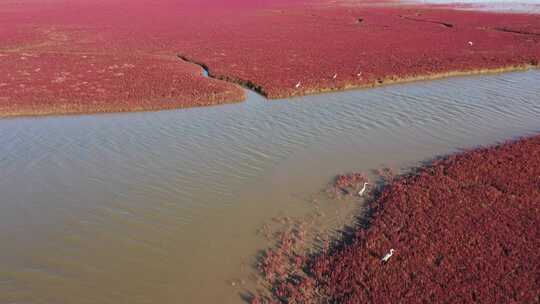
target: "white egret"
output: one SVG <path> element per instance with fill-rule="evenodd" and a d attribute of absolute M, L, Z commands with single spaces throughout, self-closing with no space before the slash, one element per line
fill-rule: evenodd
<path fill-rule="evenodd" d="M 301 84 L 300 80 L 295 86 L 297 88 L 299 88 Z"/>
<path fill-rule="evenodd" d="M 472 41 L 468 41 L 469 46 L 473 46 L 473 42 Z"/>
<path fill-rule="evenodd" d="M 333 75 L 332 79 L 336 79 L 337 77 L 337 73 Z"/>
<path fill-rule="evenodd" d="M 388 253 L 380 260 L 385 263 L 388 261 L 395 251 L 394 249 L 390 249 L 389 253 Z"/>
<path fill-rule="evenodd" d="M 364 182 L 362 189 L 358 192 L 359 197 L 360 196 L 363 196 L 364 192 L 367 190 L 367 185 L 370 183 Z"/>

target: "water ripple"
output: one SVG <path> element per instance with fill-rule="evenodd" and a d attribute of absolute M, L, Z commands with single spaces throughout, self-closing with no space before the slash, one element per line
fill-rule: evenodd
<path fill-rule="evenodd" d="M 283 100 L 267 101 L 250 92 L 245 103 L 206 108 L 159 112 L 14 119 L 0 120 L 0 194 L 0 242 L 13 244 L 14 235 L 22 247 L 5 248 L 1 254 L 21 263 L 40 258 L 29 253 L 21 256 L 20 251 L 38 240 L 47 240 L 47 246 L 69 250 L 71 242 L 81 244 L 95 238 L 107 246 L 123 246 L 128 249 L 147 253 L 158 259 L 173 253 L 173 241 L 205 227 L 190 225 L 234 207 L 242 196 L 263 181 L 270 183 L 251 204 L 259 204 L 263 213 L 274 203 L 267 193 L 296 190 L 299 180 L 325 180 L 341 170 L 362 167 L 371 167 L 388 162 L 400 164 L 416 161 L 462 148 L 491 143 L 511 137 L 540 131 L 540 70 L 484 77 L 459 78 L 297 98 L 293 101 Z M 221 219 L 217 222 L 243 221 L 240 214 L 237 219 Z M 102 269 L 87 263 L 87 269 Z M 322 186 L 316 182 L 310 189 Z"/>

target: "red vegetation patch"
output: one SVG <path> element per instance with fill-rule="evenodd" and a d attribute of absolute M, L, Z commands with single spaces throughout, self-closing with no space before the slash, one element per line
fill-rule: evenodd
<path fill-rule="evenodd" d="M 539 301 L 540 292 L 540 228 L 540 136 L 490 148 L 474 150 L 436 161 L 412 175 L 398 178 L 383 190 L 372 203 L 371 222 L 368 229 L 358 228 L 349 240 L 332 250 L 311 258 L 303 265 L 306 277 L 292 275 L 273 283 L 273 299 L 256 299 L 256 301 L 279 301 L 291 303 L 315 302 L 346 303 L 436 302 L 463 303 L 534 303 Z M 391 248 L 396 250 L 386 264 L 380 260 Z M 305 298 L 305 294 L 318 294 L 317 299 Z"/>
<path fill-rule="evenodd" d="M 306 248 L 311 241 L 309 239 L 314 236 L 307 236 L 309 229 L 307 222 L 292 223 L 288 222 L 284 230 L 276 232 L 276 245 L 272 248 L 265 250 L 259 258 L 257 268 L 263 276 L 263 280 L 267 285 L 272 286 L 274 295 L 279 298 L 290 298 L 289 287 L 293 287 L 301 292 L 304 300 L 312 300 L 317 298 L 316 290 L 313 279 L 305 275 L 303 268 L 308 258 L 306 254 Z M 252 298 L 252 303 L 258 303 L 271 301 L 269 295 L 261 295 Z M 323 248 L 328 248 L 328 242 L 321 239 Z"/>
<path fill-rule="evenodd" d="M 234 24 L 218 29 L 208 36 L 210 41 L 220 41 L 212 46 L 194 43 L 189 37 L 178 44 L 183 53 L 196 61 L 205 63 L 214 75 L 252 85 L 270 98 L 275 98 L 356 87 L 372 86 L 399 81 L 438 77 L 463 73 L 473 73 L 488 70 L 502 70 L 537 65 L 540 57 L 540 37 L 536 34 L 540 28 L 540 15 L 500 14 L 485 12 L 462 11 L 443 8 L 420 6 L 385 6 L 351 5 L 344 8 L 334 4 L 281 10 L 268 10 L 255 17 L 247 14 L 238 14 Z M 219 38 L 227 36 L 233 39 L 224 40 Z"/>
<path fill-rule="evenodd" d="M 446 8 L 408 5 L 404 6 L 374 5 L 368 1 L 360 4 L 331 3 L 319 0 L 271 1 L 230 0 L 226 5 L 214 0 L 163 0 L 150 2 L 121 0 L 103 1 L 49 1 L 23 0 L 0 2 L 0 84 L 0 115 L 13 115 L 141 110 L 206 105 L 241 100 L 243 96 L 237 85 L 204 78 L 190 63 L 182 62 L 176 54 L 208 66 L 211 76 L 250 87 L 272 98 L 374 85 L 413 79 L 437 77 L 455 73 L 494 69 L 518 68 L 537 64 L 540 57 L 540 16 L 536 15 L 459 11 Z M 88 69 L 80 55 L 93 55 L 96 67 L 102 69 L 120 62 L 138 62 L 124 81 L 103 75 L 86 75 L 96 86 L 105 88 L 106 93 L 81 87 L 76 91 L 47 82 L 63 72 L 80 74 Z M 36 57 L 24 62 L 18 60 L 25 53 L 33 53 Z M 37 69 L 42 69 L 41 75 L 19 75 Z"/>
<path fill-rule="evenodd" d="M 174 58 L 142 56 L 117 55 L 69 54 L 18 52 L 4 54 L 0 59 L 0 70 L 10 72 L 0 74 L 0 115 L 32 115 L 66 113 L 112 112 L 169 109 L 190 106 L 202 106 L 242 100 L 245 92 L 239 87 L 223 81 L 203 78 L 199 67 L 181 61 Z"/>
<path fill-rule="evenodd" d="M 358 191 L 362 188 L 365 182 L 368 182 L 368 179 L 365 174 L 361 173 L 350 173 L 336 176 L 333 184 L 325 191 L 333 197 L 338 199 L 344 196 L 352 196 L 357 195 Z"/>

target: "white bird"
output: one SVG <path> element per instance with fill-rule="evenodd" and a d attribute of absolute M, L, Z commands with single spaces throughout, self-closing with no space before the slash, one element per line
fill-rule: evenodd
<path fill-rule="evenodd" d="M 473 42 L 472 41 L 468 41 L 469 46 L 473 46 Z"/>
<path fill-rule="evenodd" d="M 357 73 L 357 77 L 361 77 L 362 76 L 362 72 L 358 72 L 360 73 Z"/>
<path fill-rule="evenodd" d="M 360 196 L 364 196 L 363 195 L 367 188 L 367 185 L 370 183 L 364 182 L 362 189 L 358 192 L 359 197 Z"/>
<path fill-rule="evenodd" d="M 299 88 L 301 84 L 300 80 L 295 86 L 297 88 Z"/>
<path fill-rule="evenodd" d="M 337 73 L 333 75 L 332 79 L 336 79 L 337 77 Z"/>
<path fill-rule="evenodd" d="M 390 249 L 390 252 L 385 255 L 385 256 L 380 260 L 385 263 L 388 261 L 395 251 L 394 249 Z"/>

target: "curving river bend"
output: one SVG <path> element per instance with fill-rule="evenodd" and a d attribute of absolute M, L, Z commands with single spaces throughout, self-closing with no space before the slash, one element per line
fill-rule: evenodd
<path fill-rule="evenodd" d="M 0 120 L 0 299 L 0 303 L 242 303 L 240 293 L 251 286 L 255 253 L 268 245 L 255 231 L 262 223 L 278 215 L 300 216 L 314 208 L 309 202 L 336 174 L 354 170 L 365 171 L 383 166 L 407 168 L 432 157 L 540 131 L 540 70 L 480 77 L 468 77 L 416 83 L 267 102 L 256 94 L 248 93 L 248 102 L 214 107 L 161 112 L 11 119 Z M 231 279 L 247 280 L 246 286 L 230 286 Z M 329 202 L 327 210 L 348 208 Z M 339 225 L 342 218 L 329 216 L 328 221 Z"/>

